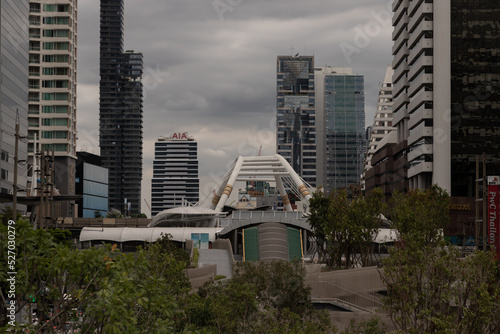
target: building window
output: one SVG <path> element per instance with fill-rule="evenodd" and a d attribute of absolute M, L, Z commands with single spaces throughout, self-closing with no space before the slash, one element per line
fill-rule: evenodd
<path fill-rule="evenodd" d="M 8 162 L 9 157 L 9 153 L 6 151 L 2 150 L 1 155 L 1 160 L 4 161 Z"/>

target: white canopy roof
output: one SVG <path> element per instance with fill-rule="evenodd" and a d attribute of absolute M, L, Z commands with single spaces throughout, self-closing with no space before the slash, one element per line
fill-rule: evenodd
<path fill-rule="evenodd" d="M 383 243 L 394 242 L 398 240 L 398 233 L 396 229 L 379 228 L 378 233 L 375 238 L 374 242 L 379 244 Z"/>
<path fill-rule="evenodd" d="M 170 234 L 175 241 L 182 242 L 191 239 L 191 233 L 208 233 L 210 242 L 214 242 L 216 234 L 222 230 L 222 227 L 166 227 L 144 228 L 114 227 L 103 228 L 91 227 L 84 227 L 81 232 L 80 237 L 80 242 L 99 240 L 103 240 L 119 242 L 136 241 L 144 241 L 153 242 L 162 237 L 162 234 Z"/>
<path fill-rule="evenodd" d="M 154 227 L 160 225 L 168 225 L 172 223 L 175 224 L 186 221 L 191 222 L 205 220 L 209 220 L 216 217 L 224 216 L 228 213 L 224 212 L 219 212 L 212 209 L 203 207 L 195 206 L 183 206 L 169 209 L 160 212 L 153 218 L 148 227 Z"/>

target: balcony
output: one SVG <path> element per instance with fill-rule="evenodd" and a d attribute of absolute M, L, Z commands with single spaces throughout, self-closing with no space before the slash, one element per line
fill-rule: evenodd
<path fill-rule="evenodd" d="M 411 79 L 419 72 L 422 67 L 424 67 L 429 66 L 427 67 L 433 66 L 433 58 L 434 57 L 430 56 L 421 55 L 416 62 L 411 65 L 410 64 L 410 69 L 408 73 L 408 77 Z"/>
<path fill-rule="evenodd" d="M 413 112 L 410 112 L 410 119 L 408 123 L 408 128 L 412 128 L 417 124 L 421 122 L 421 120 L 426 119 L 433 119 L 433 110 L 429 108 L 428 107 L 427 109 L 425 104 L 423 104 Z"/>
<path fill-rule="evenodd" d="M 400 48 L 405 46 L 408 44 L 406 44 L 409 38 L 409 36 L 408 31 L 404 30 L 398 37 L 397 40 L 394 41 L 394 44 L 392 48 L 393 54 L 397 53 L 400 49 Z M 399 55 L 396 55 L 396 57 L 399 57 Z"/>
<path fill-rule="evenodd" d="M 408 7 L 408 0 L 400 0 L 396 1 L 393 1 L 392 6 L 392 10 L 394 13 L 397 9 L 399 11 L 403 9 Z"/>
<path fill-rule="evenodd" d="M 395 112 L 404 106 L 404 103 L 408 101 L 407 93 L 401 93 L 401 94 L 397 96 L 394 100 L 393 107 L 393 111 Z"/>
<path fill-rule="evenodd" d="M 423 19 L 415 26 L 411 26 L 410 24 L 409 30 L 412 35 L 420 36 L 421 35 L 425 32 L 423 31 L 432 31 L 433 29 L 433 21 L 425 21 L 425 19 Z"/>
<path fill-rule="evenodd" d="M 408 91 L 408 95 L 410 98 L 414 96 L 424 85 L 432 85 L 433 81 L 433 74 L 431 73 L 422 73 L 416 77 L 411 83 Z"/>
<path fill-rule="evenodd" d="M 417 125 L 415 128 L 410 130 L 410 134 L 408 138 L 408 141 L 409 145 L 416 142 L 417 141 L 422 138 L 427 137 L 432 137 L 433 135 L 433 127 L 431 126 L 424 126 L 424 122 L 422 122 L 421 125 Z"/>
<path fill-rule="evenodd" d="M 424 144 L 420 146 L 419 146 L 408 153 L 408 161 L 411 161 L 422 155 L 426 154 L 428 155 L 433 153 L 433 148 L 432 144 Z"/>
<path fill-rule="evenodd" d="M 412 112 L 421 105 L 426 102 L 432 102 L 433 100 L 433 92 L 431 91 L 420 90 L 417 94 L 410 99 L 410 103 L 408 105 L 408 109 L 410 113 Z"/>
<path fill-rule="evenodd" d="M 418 1 L 412 1 L 410 4 L 408 12 L 410 14 L 408 15 L 412 17 L 412 20 L 417 20 L 423 15 L 428 15 L 433 13 L 433 4 L 429 3 L 426 3 L 422 2 L 417 8 L 416 5 L 420 2 Z"/>
<path fill-rule="evenodd" d="M 405 118 L 408 118 L 408 113 L 406 108 L 401 108 L 400 110 L 395 113 L 394 113 L 393 117 L 392 124 L 395 125 Z"/>
<path fill-rule="evenodd" d="M 423 173 L 428 173 L 433 171 L 433 163 L 431 162 L 422 162 L 420 163 L 410 167 L 408 170 L 408 178 L 410 178 L 416 175 Z"/>

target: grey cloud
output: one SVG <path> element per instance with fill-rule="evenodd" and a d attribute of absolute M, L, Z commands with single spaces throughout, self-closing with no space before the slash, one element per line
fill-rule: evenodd
<path fill-rule="evenodd" d="M 222 21 L 214 5 L 217 1 L 173 0 L 144 0 L 140 1 L 125 1 L 124 48 L 143 52 L 146 77 L 144 107 L 144 178 L 143 197 L 148 199 L 154 143 L 158 136 L 169 134 L 177 129 L 200 135 L 203 141 L 200 145 L 200 173 L 204 181 L 210 179 L 209 173 L 224 170 L 227 163 L 235 158 L 244 147 L 244 152 L 257 151 L 260 143 L 248 139 L 262 129 L 269 129 L 274 116 L 275 92 L 275 62 L 278 55 L 294 53 L 314 54 L 316 66 L 350 66 L 355 73 L 365 74 L 365 106 L 367 127 L 373 121 L 379 84 L 383 79 L 386 66 L 392 62 L 391 49 L 391 26 L 380 26 L 380 31 L 369 36 L 370 42 L 353 54 L 349 63 L 339 46 L 342 42 L 355 45 L 356 27 L 367 28 L 372 21 L 378 22 L 373 13 L 387 11 L 388 0 L 327 1 L 321 0 L 302 1 L 292 0 L 219 0 L 232 7 L 224 13 Z M 78 99 L 78 122 L 79 134 L 95 134 L 98 120 L 99 48 L 99 1 L 79 1 L 78 56 L 78 82 L 81 88 Z M 274 153 L 274 141 L 264 143 L 264 152 Z"/>

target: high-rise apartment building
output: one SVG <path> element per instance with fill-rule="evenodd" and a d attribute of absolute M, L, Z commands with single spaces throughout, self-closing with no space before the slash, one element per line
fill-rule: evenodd
<path fill-rule="evenodd" d="M 29 0 L 29 6 L 30 11 L 29 18 L 29 71 L 28 144 L 30 175 L 34 173 L 35 166 L 40 166 L 39 153 L 43 151 L 54 151 L 55 186 L 62 195 L 75 195 L 76 137 L 76 114 L 77 56 L 77 0 Z M 72 210 L 69 203 L 63 203 L 60 214 L 64 216 L 72 216 Z"/>
<path fill-rule="evenodd" d="M 163 137 L 158 138 L 155 144 L 155 158 L 153 162 L 153 174 L 151 192 L 151 216 L 153 217 L 161 211 L 172 208 L 181 206 L 187 202 L 194 204 L 199 201 L 199 182 L 198 171 L 197 142 L 185 132 L 183 133 L 175 133 L 171 136 L 167 138 Z"/>
<path fill-rule="evenodd" d="M 475 197 L 475 183 L 476 155 L 484 153 L 487 161 L 487 174 L 500 172 L 500 106 L 499 102 L 500 74 L 499 56 L 500 52 L 500 8 L 497 0 L 430 0 L 422 1 L 396 0 L 393 4 L 393 52 L 394 114 L 393 123 L 397 128 L 397 142 L 407 147 L 408 168 L 406 174 L 410 188 L 426 188 L 433 184 L 437 184 L 451 193 L 452 197 Z"/>
<path fill-rule="evenodd" d="M 316 128 L 314 74 L 314 56 L 277 56 L 277 153 L 283 156 L 300 176 L 312 186 L 316 186 Z"/>
<path fill-rule="evenodd" d="M 393 113 L 392 112 L 392 106 L 393 102 L 392 93 L 393 88 L 392 83 L 392 76 L 394 72 L 391 66 L 388 66 L 385 75 L 384 79 L 379 92 L 377 104 L 377 109 L 375 113 L 374 120 L 368 139 L 367 155 L 365 161 L 365 170 L 371 169 L 371 160 L 377 148 L 378 143 L 393 130 L 396 128 L 392 124 Z"/>
<path fill-rule="evenodd" d="M 19 134 L 24 137 L 28 131 L 28 68 L 29 40 L 28 36 L 29 10 L 28 1 L 0 1 L 0 61 L 1 65 L 0 74 L 0 194 L 13 194 L 14 187 L 14 166 L 16 138 L 15 134 L 16 124 L 19 124 Z M 16 186 L 19 192 L 26 190 L 26 169 L 25 164 L 18 164 L 18 172 Z M 24 140 L 18 140 L 18 159 L 23 161 L 27 160 L 27 145 Z"/>
<path fill-rule="evenodd" d="M 131 214 L 140 213 L 141 203 L 142 157 L 142 141 L 143 137 L 142 104 L 143 93 L 141 80 L 143 67 L 143 54 L 130 51 L 123 52 L 123 19 L 124 11 L 123 0 L 100 0 L 100 143 L 102 162 L 102 167 L 109 169 L 109 207 L 121 210 L 128 210 L 129 205 Z"/>
<path fill-rule="evenodd" d="M 364 98 L 364 75 L 352 74 L 352 68 L 320 67 L 315 69 L 316 109 L 317 131 L 317 159 L 318 171 L 317 176 L 318 180 L 317 185 L 323 187 L 326 193 L 339 188 L 346 188 L 350 185 L 359 185 L 363 168 L 366 150 L 365 123 Z"/>
<path fill-rule="evenodd" d="M 499 56 L 500 52 L 500 8 L 496 0 L 428 0 L 424 1 L 394 0 L 393 5 L 393 70 L 393 123 L 398 130 L 395 145 L 386 145 L 383 151 L 393 155 L 385 159 L 379 151 L 373 156 L 380 166 L 374 166 L 372 186 L 380 186 L 381 174 L 377 174 L 375 169 L 388 171 L 392 168 L 393 189 L 424 189 L 436 184 L 451 193 L 450 227 L 445 233 L 451 236 L 464 235 L 479 237 L 481 228 L 486 233 L 486 225 L 478 224 L 486 211 L 475 196 L 481 197 L 481 188 L 476 185 L 476 170 L 481 177 L 498 175 L 500 170 L 500 106 L 499 102 L 500 74 Z M 475 164 L 480 155 L 485 158 L 486 175 L 482 173 L 483 165 Z"/>

